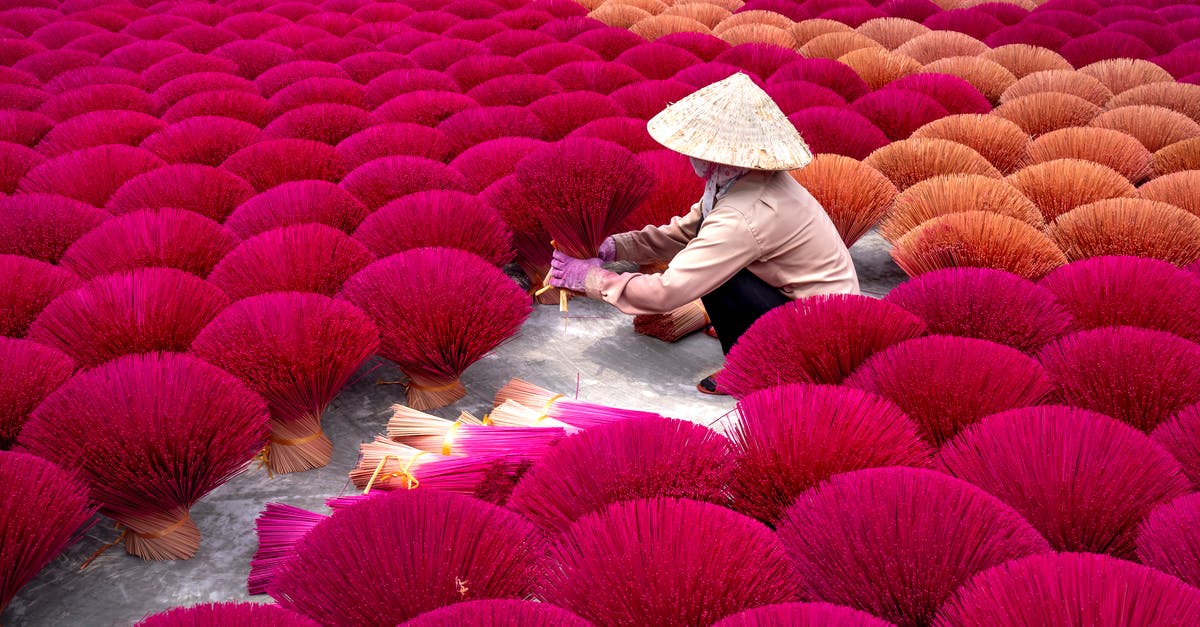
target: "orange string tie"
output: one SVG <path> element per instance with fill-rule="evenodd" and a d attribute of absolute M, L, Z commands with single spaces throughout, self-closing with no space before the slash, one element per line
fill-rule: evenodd
<path fill-rule="evenodd" d="M 539 424 L 544 420 L 549 418 L 549 413 L 553 403 L 565 397 L 561 394 L 556 394 L 549 399 L 544 405 L 540 415 L 535 422 Z"/>
<path fill-rule="evenodd" d="M 114 523 L 114 529 L 121 529 L 120 533 L 117 538 L 101 547 L 92 554 L 88 559 L 84 561 L 79 570 L 82 571 L 86 568 L 96 559 L 113 547 L 121 543 L 127 536 L 129 530 L 119 523 Z"/>
<path fill-rule="evenodd" d="M 384 478 L 405 477 L 407 489 L 415 489 L 420 483 L 410 469 L 413 464 L 426 451 L 419 451 L 411 456 L 408 461 L 400 471 L 396 473 L 390 473 Z M 385 454 L 381 459 L 363 491 L 363 495 L 369 494 L 371 489 L 378 478 L 389 458 L 394 458 L 398 463 L 402 460 L 401 456 L 394 454 Z"/>
<path fill-rule="evenodd" d="M 451 454 L 452 447 L 457 431 L 463 424 L 456 420 L 451 426 L 444 438 L 441 453 L 447 456 Z"/>

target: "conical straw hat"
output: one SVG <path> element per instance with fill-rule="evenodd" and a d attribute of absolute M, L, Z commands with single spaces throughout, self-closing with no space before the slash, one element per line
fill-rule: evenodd
<path fill-rule="evenodd" d="M 772 99 L 745 74 L 739 73 L 702 88 L 668 107 L 651 119 L 647 126 L 649 134 L 665 147 L 688 156 L 719 164 L 770 171 L 799 169 L 807 164 L 814 158 L 805 141 Z"/>

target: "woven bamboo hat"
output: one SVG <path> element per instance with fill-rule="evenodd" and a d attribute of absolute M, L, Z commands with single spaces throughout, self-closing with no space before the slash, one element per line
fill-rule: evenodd
<path fill-rule="evenodd" d="M 773 100 L 745 74 L 739 73 L 702 88 L 668 107 L 648 121 L 648 133 L 663 146 L 687 156 L 725 165 L 771 171 L 799 169 L 812 161 L 813 155 L 802 137 Z"/>

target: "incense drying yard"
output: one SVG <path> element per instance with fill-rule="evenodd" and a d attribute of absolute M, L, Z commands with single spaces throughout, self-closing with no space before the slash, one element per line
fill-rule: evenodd
<path fill-rule="evenodd" d="M 10 0 L 0 5 L 0 624 L 41 626 L 380 625 L 1124 627 L 1200 625 L 1200 5 L 1176 0 L 310 0 Z M 698 301 L 661 315 L 629 317 L 603 303 L 543 289 L 554 249 L 594 258 L 605 236 L 669 222 L 704 192 L 687 158 L 651 140 L 645 122 L 672 102 L 739 72 L 767 92 L 807 142 L 816 159 L 790 175 L 820 201 L 853 257 L 863 293 L 807 297 L 770 311 L 723 358 Z M 721 368 L 719 397 L 698 394 L 695 382 Z"/>

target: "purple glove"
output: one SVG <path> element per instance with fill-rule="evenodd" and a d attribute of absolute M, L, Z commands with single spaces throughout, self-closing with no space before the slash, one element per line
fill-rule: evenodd
<path fill-rule="evenodd" d="M 549 283 L 553 286 L 576 292 L 585 292 L 587 275 L 594 268 L 599 268 L 604 262 L 598 258 L 594 258 L 583 260 L 576 259 L 556 250 L 553 256 Z"/>
<path fill-rule="evenodd" d="M 614 239 L 610 236 L 603 241 L 598 250 L 598 258 L 605 263 L 610 263 L 617 260 L 617 251 Z"/>

